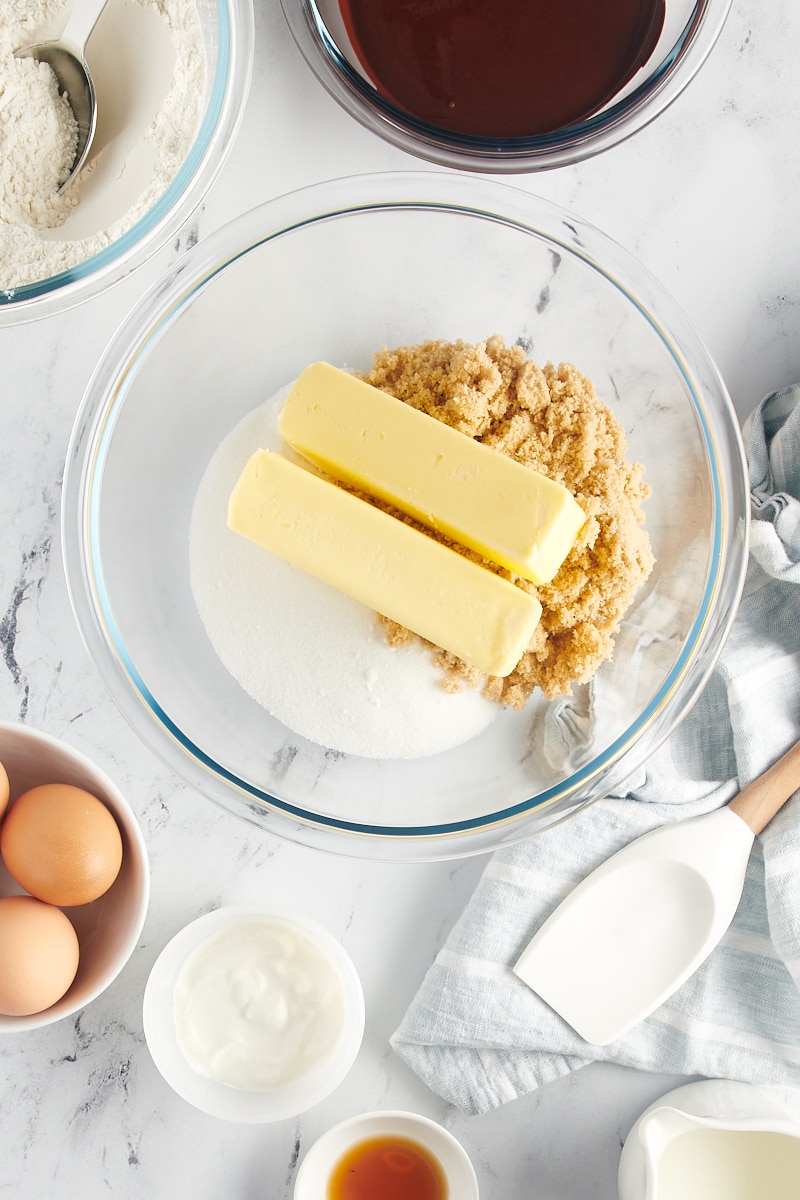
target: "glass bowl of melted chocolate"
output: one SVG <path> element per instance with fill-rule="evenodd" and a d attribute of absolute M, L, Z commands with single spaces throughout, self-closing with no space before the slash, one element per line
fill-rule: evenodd
<path fill-rule="evenodd" d="M 406 151 L 439 164 L 482 171 L 523 172 L 567 164 L 589 157 L 627 138 L 659 115 L 693 78 L 714 45 L 730 8 L 730 0 L 431 0 L 281 0 L 285 16 L 305 60 L 330 94 L 363 125 Z"/>

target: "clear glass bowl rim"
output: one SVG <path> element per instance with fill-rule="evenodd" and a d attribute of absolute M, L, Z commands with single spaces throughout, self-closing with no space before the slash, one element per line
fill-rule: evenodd
<path fill-rule="evenodd" d="M 442 166 L 496 173 L 517 173 L 548 169 L 581 161 L 623 141 L 655 119 L 677 98 L 703 65 L 719 37 L 733 0 L 697 0 L 678 38 L 651 74 L 628 95 L 587 119 L 551 133 L 526 138 L 498 139 L 457 134 L 421 121 L 379 94 L 350 64 L 327 27 L 314 0 L 280 0 L 285 19 L 303 57 L 323 87 L 355 119 L 382 138 L 408 152 Z"/>
<path fill-rule="evenodd" d="M 744 449 L 732 405 L 714 364 L 680 308 L 641 264 L 603 233 L 570 212 L 506 184 L 430 171 L 353 176 L 310 186 L 269 201 L 238 217 L 193 248 L 138 302 L 108 346 L 89 383 L 73 429 L 66 461 L 62 509 L 62 542 L 68 591 L 80 633 L 116 704 L 140 737 L 176 774 L 226 810 L 295 841 L 358 856 L 381 857 L 381 851 L 365 849 L 366 843 L 381 843 L 388 858 L 444 858 L 482 852 L 565 819 L 590 800 L 570 801 L 570 795 L 603 776 L 592 801 L 616 787 L 669 735 L 696 700 L 714 666 L 735 615 L 747 563 L 748 489 Z M 670 351 L 692 396 L 708 454 L 714 503 L 714 568 L 706 581 L 703 602 L 679 658 L 646 710 L 602 755 L 552 789 L 497 812 L 453 823 L 403 827 L 362 824 L 304 810 L 253 786 L 213 761 L 183 733 L 150 693 L 117 634 L 97 552 L 97 512 L 104 456 L 137 363 L 197 293 L 230 263 L 260 245 L 317 222 L 361 211 L 419 207 L 460 212 L 544 236 L 584 261 L 629 297 Z M 713 430 L 683 360 L 688 352 L 715 380 L 727 423 Z M 720 435 L 728 439 L 732 486 L 742 488 L 740 512 L 732 505 L 713 450 Z M 682 352 L 678 353 L 665 329 L 680 329 Z M 658 302 L 659 321 L 654 321 L 643 301 L 652 297 Z M 623 280 L 630 276 L 638 283 L 634 294 Z M 489 831 L 503 831 L 487 843 Z"/>

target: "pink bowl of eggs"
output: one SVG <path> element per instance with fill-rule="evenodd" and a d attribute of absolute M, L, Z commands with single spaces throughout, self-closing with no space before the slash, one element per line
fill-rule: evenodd
<path fill-rule="evenodd" d="M 149 896 L 149 868 L 144 841 L 133 811 L 111 780 L 85 756 L 48 735 L 19 724 L 0 722 L 0 1034 L 20 1032 L 50 1024 L 84 1007 L 106 989 L 123 968 L 137 944 L 146 914 Z"/>

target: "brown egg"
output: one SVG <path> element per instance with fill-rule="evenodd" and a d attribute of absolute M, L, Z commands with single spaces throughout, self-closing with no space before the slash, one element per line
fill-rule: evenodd
<path fill-rule="evenodd" d="M 0 764 L 0 821 L 7 807 L 9 799 L 9 782 L 7 773 L 1 761 Z"/>
<path fill-rule="evenodd" d="M 66 994 L 76 975 L 79 958 L 78 938 L 69 919 L 60 909 L 28 896 L 0 897 L 0 1013 L 9 1016 L 25 1016 L 44 1011 Z"/>
<path fill-rule="evenodd" d="M 37 898 L 61 906 L 80 905 L 92 901 L 107 891 L 117 877 L 122 862 L 122 840 L 115 818 L 102 802 L 83 789 L 63 784 L 49 784 L 33 788 L 16 799 L 9 809 L 0 831 L 0 853 L 9 872 L 20 886 Z"/>

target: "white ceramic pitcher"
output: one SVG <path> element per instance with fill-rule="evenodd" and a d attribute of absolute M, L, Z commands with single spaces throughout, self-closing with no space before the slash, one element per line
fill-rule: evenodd
<path fill-rule="evenodd" d="M 625 1142 L 620 1160 L 618 1182 L 619 1200 L 766 1200 L 796 1200 L 800 1194 L 800 1093 L 722 1080 L 709 1080 L 677 1088 L 649 1107 L 640 1117 Z"/>

